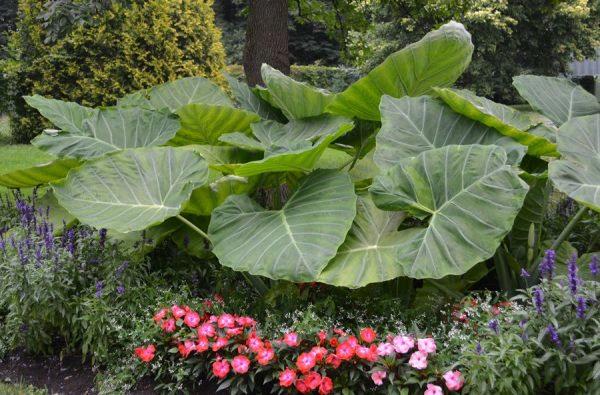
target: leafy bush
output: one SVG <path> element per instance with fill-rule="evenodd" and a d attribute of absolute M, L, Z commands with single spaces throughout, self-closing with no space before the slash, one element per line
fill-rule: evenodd
<path fill-rule="evenodd" d="M 450 20 L 461 21 L 473 35 L 475 50 L 471 66 L 459 81 L 460 85 L 504 103 L 514 103 L 520 99 L 510 84 L 512 76 L 527 73 L 546 75 L 558 75 L 566 72 L 573 58 L 594 57 L 594 51 L 600 41 L 600 9 L 597 1 L 577 0 L 554 1 L 550 0 L 506 0 L 500 1 L 478 0 L 459 0 L 455 1 L 437 0 L 400 0 L 392 2 L 376 2 L 373 8 L 376 21 L 369 33 L 358 32 L 352 33 L 349 46 L 359 64 L 369 70 L 381 62 L 386 56 L 413 41 L 428 31 Z"/>
<path fill-rule="evenodd" d="M 203 0 L 137 1 L 124 5 L 119 2 L 112 2 L 111 8 L 95 14 L 87 22 L 73 26 L 69 31 L 56 34 L 45 29 L 41 18 L 46 12 L 44 0 L 21 0 L 20 5 L 22 16 L 18 23 L 18 31 L 12 36 L 11 57 L 0 68 L 7 76 L 8 90 L 3 101 L 10 104 L 11 124 L 14 139 L 26 143 L 43 129 L 39 117 L 26 106 L 21 97 L 33 93 L 48 95 L 93 106 L 110 105 L 115 104 L 117 98 L 130 91 L 144 88 L 178 78 L 197 75 L 220 80 L 219 73 L 224 65 L 224 54 L 220 39 L 220 33 L 213 24 L 214 15 L 211 9 L 211 2 Z M 49 36 L 53 38 L 52 43 L 44 43 Z"/>
<path fill-rule="evenodd" d="M 15 22 L 17 15 L 17 0 L 5 0 L 0 5 L 0 58 L 5 57 L 5 47 L 7 43 L 8 33 L 14 29 Z"/>

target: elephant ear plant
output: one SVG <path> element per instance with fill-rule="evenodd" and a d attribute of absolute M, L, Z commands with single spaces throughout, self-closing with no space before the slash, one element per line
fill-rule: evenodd
<path fill-rule="evenodd" d="M 515 80 L 516 87 L 538 112 L 525 112 L 479 97 L 470 92 L 450 88 L 469 65 L 473 49 L 471 37 L 461 24 L 451 22 L 387 58 L 381 65 L 337 95 L 294 80 L 265 64 L 262 69 L 265 86 L 252 88 L 227 75 L 233 99 L 204 78 L 186 78 L 127 95 L 111 108 L 94 109 L 37 96 L 26 99 L 59 129 L 35 138 L 33 144 L 57 156 L 54 162 L 0 176 L 0 184 L 15 188 L 48 184 L 59 204 L 82 223 L 111 230 L 117 234 L 148 230 L 173 237 L 180 245 L 183 225 L 195 231 L 189 251 L 205 258 L 213 256 L 223 265 L 253 275 L 297 282 L 318 282 L 353 288 L 398 278 L 422 279 L 443 288 L 452 278 L 494 263 L 504 285 L 536 261 L 531 233 L 539 236 L 550 178 L 556 187 L 595 211 L 600 208 L 600 115 L 597 101 L 565 80 L 543 81 L 545 77 L 523 76 Z M 282 192 L 266 199 L 264 190 Z M 246 275 L 255 285 L 263 282 L 257 277 Z"/>

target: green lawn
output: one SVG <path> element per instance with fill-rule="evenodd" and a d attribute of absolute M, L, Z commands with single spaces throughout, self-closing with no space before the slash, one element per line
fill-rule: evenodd
<path fill-rule="evenodd" d="M 47 162 L 53 159 L 53 157 L 38 149 L 30 145 L 8 145 L 9 136 L 8 127 L 8 122 L 6 118 L 0 118 L 0 174 L 2 174 L 15 170 L 29 167 Z M 6 190 L 2 187 L 0 187 L 0 192 Z"/>

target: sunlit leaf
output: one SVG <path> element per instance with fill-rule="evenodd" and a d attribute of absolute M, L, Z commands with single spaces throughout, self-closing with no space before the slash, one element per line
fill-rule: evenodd
<path fill-rule="evenodd" d="M 25 96 L 24 98 L 27 104 L 39 111 L 41 115 L 50 121 L 58 128 L 64 131 L 75 133 L 83 133 L 83 121 L 91 117 L 98 111 L 94 109 L 82 106 L 76 103 L 52 99 L 48 99 L 38 95 L 33 96 Z"/>
<path fill-rule="evenodd" d="M 0 185 L 10 188 L 25 188 L 39 186 L 66 177 L 69 170 L 80 165 L 80 160 L 65 158 L 67 159 L 58 159 L 48 163 L 35 166 L 29 168 L 21 169 L 0 175 Z"/>

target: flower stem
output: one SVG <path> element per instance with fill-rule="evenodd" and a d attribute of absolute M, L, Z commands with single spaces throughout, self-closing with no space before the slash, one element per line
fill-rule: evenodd
<path fill-rule="evenodd" d="M 177 215 L 177 218 L 193 230 L 199 234 L 204 238 L 210 242 L 210 240 L 207 234 L 195 225 L 190 221 L 184 217 L 180 215 Z"/>

